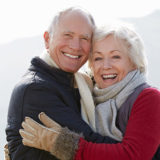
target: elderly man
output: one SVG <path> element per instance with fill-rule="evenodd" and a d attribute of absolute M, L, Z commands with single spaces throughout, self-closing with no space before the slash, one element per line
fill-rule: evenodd
<path fill-rule="evenodd" d="M 103 137 L 98 134 L 93 132 L 91 128 L 81 117 L 80 99 L 81 95 L 79 93 L 74 75 L 85 62 L 87 61 L 91 47 L 91 43 L 94 26 L 94 22 L 91 16 L 86 12 L 80 9 L 74 8 L 70 8 L 59 13 L 53 20 L 48 30 L 44 33 L 44 37 L 46 50 L 40 57 L 32 58 L 31 65 L 27 72 L 16 86 L 13 91 L 10 102 L 8 114 L 8 124 L 6 130 L 8 145 L 11 160 L 51 160 L 56 158 L 48 153 L 48 152 L 24 146 L 19 132 L 22 122 L 26 116 L 31 117 L 37 121 L 38 114 L 43 111 L 53 119 L 63 126 L 66 126 L 70 129 L 79 133 L 83 132 L 85 139 L 89 141 L 98 142 L 112 142 L 112 140 L 107 137 Z M 94 127 L 94 121 L 93 124 L 93 129 Z"/>

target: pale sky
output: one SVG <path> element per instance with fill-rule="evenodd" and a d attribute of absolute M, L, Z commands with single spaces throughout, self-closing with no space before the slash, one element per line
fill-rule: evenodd
<path fill-rule="evenodd" d="M 0 0 L 0 44 L 7 43 L 16 39 L 26 37 L 30 37 L 43 34 L 44 30 L 47 28 L 52 18 L 56 12 L 65 8 L 72 6 L 78 6 L 82 7 L 90 12 L 94 16 L 95 20 L 98 25 L 104 24 L 107 20 L 115 18 L 124 17 L 135 17 L 144 16 L 152 12 L 157 9 L 160 9 L 160 0 Z"/>

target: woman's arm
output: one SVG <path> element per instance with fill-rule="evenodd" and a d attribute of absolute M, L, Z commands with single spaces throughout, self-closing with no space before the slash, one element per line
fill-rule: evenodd
<path fill-rule="evenodd" d="M 101 159 L 101 160 L 105 159 L 114 160 L 151 160 L 157 149 L 160 143 L 160 119 L 159 121 L 160 113 L 160 92 L 155 89 L 145 89 L 139 96 L 133 106 L 124 137 L 122 141 L 122 143 L 114 144 L 99 144 L 88 142 L 81 138 L 79 142 L 79 148 L 75 157 L 75 160 L 91 160 L 89 159 L 96 160 Z"/>

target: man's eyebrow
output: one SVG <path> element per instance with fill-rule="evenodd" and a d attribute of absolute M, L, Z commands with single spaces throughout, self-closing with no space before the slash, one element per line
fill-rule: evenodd
<path fill-rule="evenodd" d="M 74 32 L 67 30 L 62 33 L 67 33 L 74 34 Z"/>
<path fill-rule="evenodd" d="M 80 36 L 90 39 L 92 36 L 93 35 L 85 34 L 81 34 Z M 67 30 L 62 33 L 66 33 L 75 34 L 75 33 L 69 30 Z"/>
<path fill-rule="evenodd" d="M 92 35 L 86 34 L 82 35 L 84 34 L 81 35 L 89 39 L 93 36 Z"/>

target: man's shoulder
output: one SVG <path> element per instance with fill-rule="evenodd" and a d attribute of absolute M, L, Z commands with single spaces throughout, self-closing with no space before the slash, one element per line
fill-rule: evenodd
<path fill-rule="evenodd" d="M 28 70 L 23 76 L 16 84 L 14 88 L 14 90 L 25 90 L 25 89 L 34 85 L 43 85 L 44 83 L 45 82 L 46 82 L 43 76 L 42 75 L 37 73 L 38 72 L 30 71 Z"/>
<path fill-rule="evenodd" d="M 53 73 L 52 75 L 47 73 L 46 73 L 36 70 L 31 70 L 29 69 L 20 80 L 15 86 L 14 88 L 14 92 L 18 92 L 17 91 L 21 93 L 27 91 L 25 90 L 41 89 L 45 90 L 45 89 L 49 90 L 47 89 L 55 89 L 60 87 L 60 82 L 56 80 L 56 74 L 55 77 Z"/>

